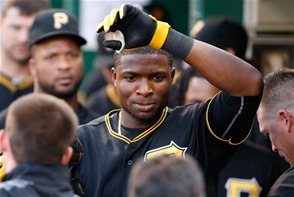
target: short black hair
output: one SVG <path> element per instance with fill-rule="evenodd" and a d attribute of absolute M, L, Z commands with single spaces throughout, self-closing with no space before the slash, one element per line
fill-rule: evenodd
<path fill-rule="evenodd" d="M 120 59 L 121 61 L 121 57 L 125 55 L 140 54 L 157 54 L 166 56 L 168 60 L 168 63 L 171 67 L 173 63 L 173 58 L 172 54 L 171 54 L 166 51 L 162 49 L 156 50 L 158 49 L 154 49 L 148 46 L 146 47 L 141 47 L 137 49 L 128 51 L 122 50 L 124 51 L 118 52 L 116 51 L 114 55 L 114 60 L 115 66 L 117 66 L 121 64 Z"/>

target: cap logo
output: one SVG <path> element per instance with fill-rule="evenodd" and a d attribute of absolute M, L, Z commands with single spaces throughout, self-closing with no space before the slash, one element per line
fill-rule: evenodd
<path fill-rule="evenodd" d="M 56 14 L 55 12 L 53 16 L 54 20 L 54 28 L 57 29 L 61 29 L 62 27 L 62 25 L 66 25 L 69 21 L 68 15 L 64 14 L 66 13 L 61 12 L 57 12 Z"/>

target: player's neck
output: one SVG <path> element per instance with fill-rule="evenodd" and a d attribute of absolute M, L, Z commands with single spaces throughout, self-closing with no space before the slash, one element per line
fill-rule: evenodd
<path fill-rule="evenodd" d="M 27 63 L 23 63 L 14 61 L 10 58 L 4 55 L 1 55 L 0 70 L 1 73 L 12 79 L 24 80 L 32 76 L 31 75 Z"/>
<path fill-rule="evenodd" d="M 123 127 L 127 128 L 136 129 L 148 128 L 155 124 L 162 116 L 165 112 L 166 109 L 163 110 L 163 111 L 152 119 L 144 120 L 140 120 L 135 118 L 130 114 L 127 112 L 123 110 L 120 111 L 119 118 L 119 127 L 123 126 Z"/>
<path fill-rule="evenodd" d="M 65 102 L 69 104 L 76 113 L 78 113 L 79 108 L 79 104 L 77 96 L 77 94 L 69 98 L 63 99 Z"/>

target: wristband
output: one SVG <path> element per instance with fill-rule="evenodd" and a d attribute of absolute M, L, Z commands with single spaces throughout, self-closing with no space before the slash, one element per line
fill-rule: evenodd
<path fill-rule="evenodd" d="M 171 28 L 169 28 L 169 30 L 165 43 L 163 44 L 162 49 L 163 49 L 174 55 L 183 60 L 185 60 L 185 59 L 189 53 L 193 45 L 194 41 L 194 39 L 181 33 L 176 31 Z"/>
<path fill-rule="evenodd" d="M 153 37 L 150 43 L 149 42 L 149 46 L 155 49 L 160 49 L 163 45 L 165 41 L 163 38 L 167 38 L 168 33 L 169 31 L 170 25 L 167 23 L 159 21 L 157 21 L 157 27 Z"/>

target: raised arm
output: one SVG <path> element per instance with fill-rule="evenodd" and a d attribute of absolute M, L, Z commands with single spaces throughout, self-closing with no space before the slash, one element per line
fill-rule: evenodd
<path fill-rule="evenodd" d="M 259 95 L 262 89 L 263 84 L 262 80 L 262 76 L 258 70 L 246 62 L 239 58 L 213 46 L 199 41 L 195 40 L 191 50 L 187 56 L 184 60 L 189 64 L 195 68 L 210 82 L 214 85 L 233 96 L 254 96 Z"/>
<path fill-rule="evenodd" d="M 108 47 L 118 50 L 131 50 L 135 48 L 146 46 L 150 46 L 156 49 L 163 49 L 184 60 L 200 72 L 212 84 L 233 96 L 253 96 L 260 95 L 262 90 L 263 85 L 262 76 L 258 70 L 246 62 L 222 50 L 208 44 L 193 39 L 188 36 L 182 34 L 173 29 L 166 23 L 157 20 L 132 5 L 123 4 L 119 9 L 114 9 L 109 15 L 105 17 L 105 20 L 98 25 L 97 32 L 105 31 L 106 32 L 116 32 L 113 40 L 106 41 L 104 44 Z M 122 35 L 119 34 L 121 31 Z"/>

